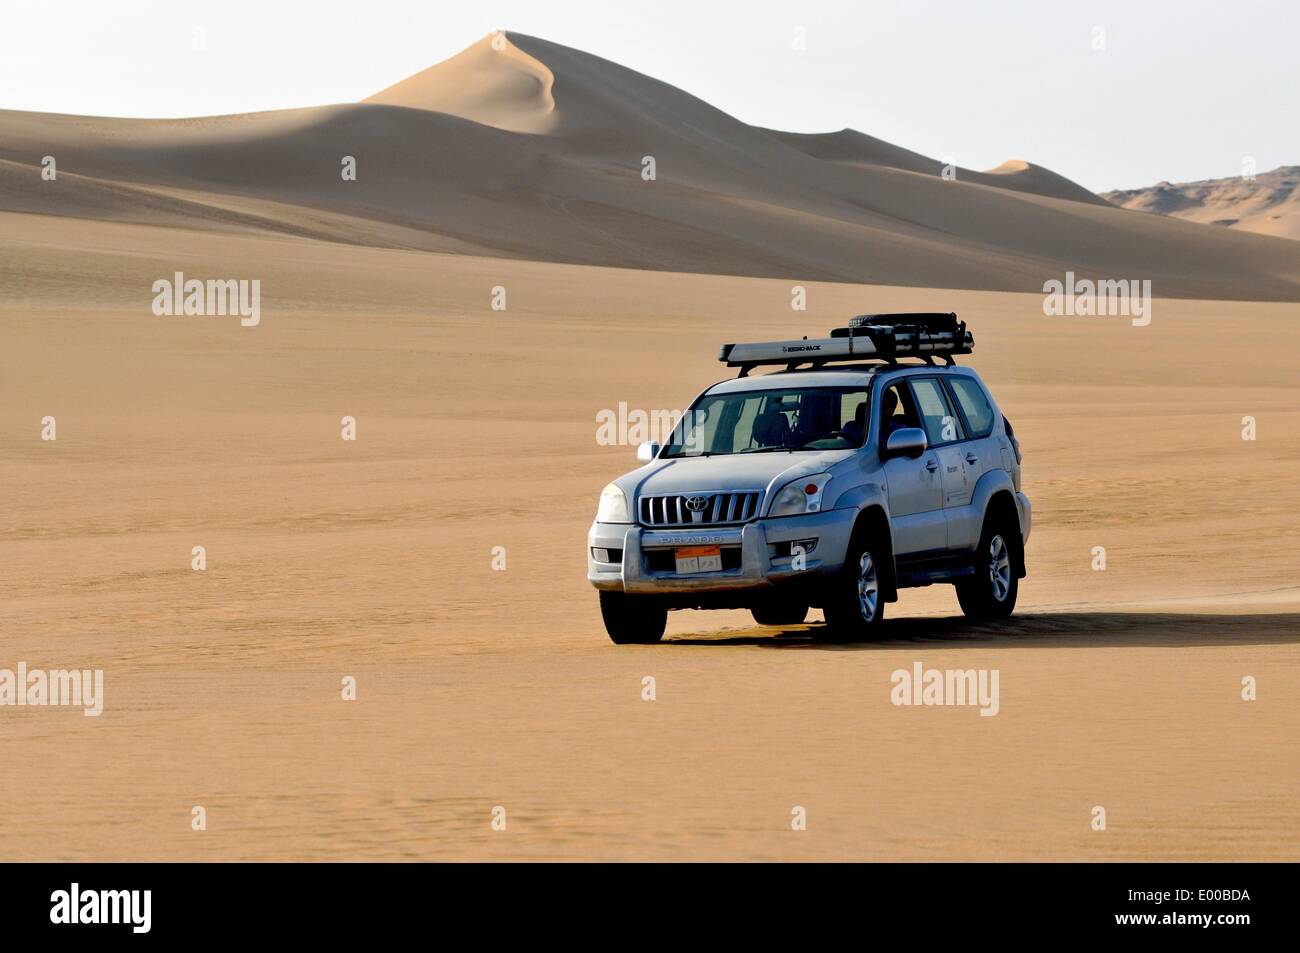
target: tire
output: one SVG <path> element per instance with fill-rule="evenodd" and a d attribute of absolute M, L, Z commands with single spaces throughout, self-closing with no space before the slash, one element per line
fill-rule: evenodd
<path fill-rule="evenodd" d="M 660 641 L 666 628 L 667 608 L 651 596 L 635 595 L 612 591 L 600 591 L 599 596 L 602 618 L 608 635 L 615 644 L 652 644 Z"/>
<path fill-rule="evenodd" d="M 797 625 L 804 622 L 809 611 L 809 605 L 785 602 L 775 599 L 768 599 L 751 608 L 751 614 L 758 625 L 773 626 Z"/>
<path fill-rule="evenodd" d="M 880 561 L 877 554 L 885 552 L 864 534 L 850 543 L 844 566 L 829 584 L 823 609 L 827 625 L 821 640 L 839 643 L 867 640 L 878 632 L 884 617 L 884 598 L 881 589 Z"/>
<path fill-rule="evenodd" d="M 956 585 L 958 601 L 965 616 L 973 620 L 987 620 L 1010 617 L 1013 613 L 1018 595 L 1018 578 L 1013 545 L 1020 527 L 1008 519 L 990 513 L 986 518 L 976 555 L 976 576 Z"/>

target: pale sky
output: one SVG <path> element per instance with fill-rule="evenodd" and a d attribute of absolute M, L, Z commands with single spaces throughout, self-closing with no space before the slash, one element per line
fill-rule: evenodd
<path fill-rule="evenodd" d="M 1296 0 L 1072 2 L 1017 0 L 709 3 L 705 0 L 520 0 L 447 2 L 316 0 L 0 0 L 0 108 L 133 117 L 181 117 L 353 102 L 459 51 L 495 28 L 514 30 L 582 49 L 676 85 L 746 122 L 794 131 L 820 132 L 852 127 L 909 149 L 983 170 L 1014 157 L 1040 163 L 1096 191 L 1240 174 L 1244 157 L 1253 156 L 1259 172 L 1300 161 L 1300 4 Z M 806 48 L 794 48 L 800 28 Z"/>

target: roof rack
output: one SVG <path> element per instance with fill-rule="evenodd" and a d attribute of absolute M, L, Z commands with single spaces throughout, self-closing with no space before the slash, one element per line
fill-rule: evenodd
<path fill-rule="evenodd" d="M 948 366 L 955 364 L 954 355 L 972 353 L 974 338 L 954 313 L 892 313 L 859 315 L 851 319 L 847 327 L 832 329 L 828 338 L 729 344 L 722 345 L 718 359 L 731 367 L 741 367 L 740 377 L 745 377 L 753 367 L 768 365 L 785 365 L 788 371 L 808 362 L 815 368 L 831 362 L 878 360 L 895 365 L 900 357 L 916 357 L 933 366 L 935 357 L 942 358 Z"/>

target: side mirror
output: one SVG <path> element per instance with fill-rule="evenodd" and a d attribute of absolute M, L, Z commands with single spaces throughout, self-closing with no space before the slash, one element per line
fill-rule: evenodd
<path fill-rule="evenodd" d="M 643 462 L 650 462 L 656 458 L 661 448 L 659 442 L 655 441 L 639 443 L 637 450 L 637 460 Z"/>
<path fill-rule="evenodd" d="M 884 455 L 885 459 L 900 457 L 917 458 L 928 449 L 928 441 L 925 431 L 919 428 L 906 427 L 893 432 L 887 439 Z"/>

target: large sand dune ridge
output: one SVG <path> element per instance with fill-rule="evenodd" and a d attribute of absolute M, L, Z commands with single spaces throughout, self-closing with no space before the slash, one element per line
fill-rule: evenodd
<path fill-rule="evenodd" d="M 988 173 L 956 168 L 955 179 L 943 176 L 944 164 L 851 130 L 821 135 L 794 135 L 747 125 L 681 90 L 587 53 L 514 33 L 489 36 L 459 55 L 358 103 L 245 115 L 154 121 L 0 112 L 0 210 L 313 237 L 344 243 L 670 271 L 1033 292 L 1068 270 L 1089 278 L 1150 279 L 1158 296 L 1300 300 L 1300 247 L 1288 242 L 1115 209 L 1076 184 L 1028 162 L 1011 161 Z M 42 181 L 40 163 L 47 154 L 58 160 L 58 180 Z M 340 166 L 347 155 L 356 159 L 356 181 L 344 181 Z M 654 180 L 642 178 L 647 156 L 654 159 Z"/>

